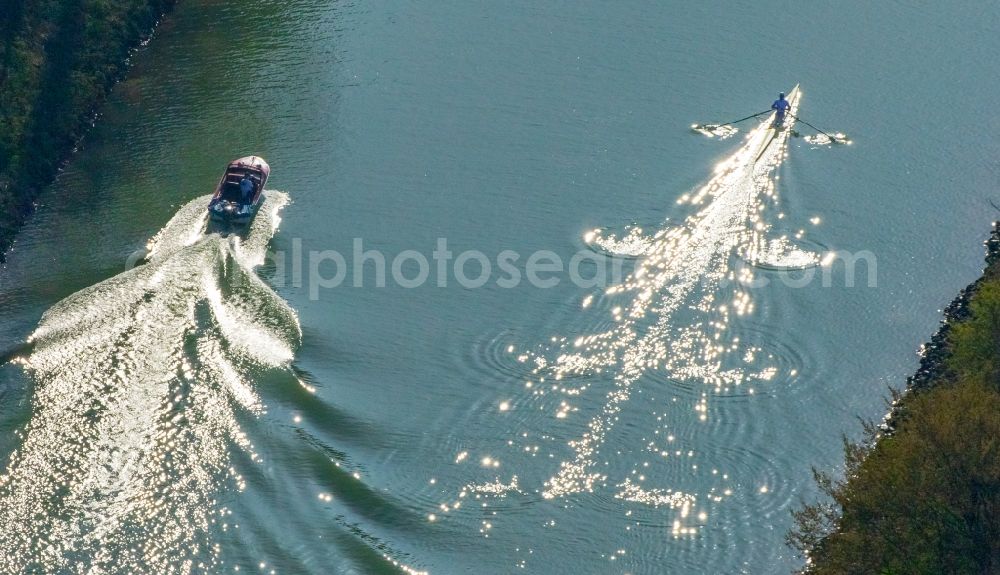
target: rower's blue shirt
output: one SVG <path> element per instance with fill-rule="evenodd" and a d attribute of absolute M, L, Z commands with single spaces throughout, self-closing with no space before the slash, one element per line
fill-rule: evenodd
<path fill-rule="evenodd" d="M 252 192 L 254 186 L 253 181 L 249 178 L 245 178 L 241 180 L 240 185 L 241 192 L 245 194 Z"/>
<path fill-rule="evenodd" d="M 773 103 L 771 108 L 779 112 L 779 114 L 783 114 L 790 109 L 791 105 L 786 99 L 778 99 Z"/>

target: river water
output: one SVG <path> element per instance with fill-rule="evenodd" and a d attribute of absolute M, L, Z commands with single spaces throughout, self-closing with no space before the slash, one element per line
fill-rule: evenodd
<path fill-rule="evenodd" d="M 83 147 L 39 203 L 0 273 L 0 347 L 8 361 L 0 370 L 0 568 L 7 573 L 182 573 L 783 573 L 801 564 L 782 543 L 798 500 L 816 497 L 809 468 L 838 469 L 841 434 L 858 435 L 857 417 L 880 418 L 888 386 L 902 386 L 945 303 L 981 270 L 981 243 L 994 213 L 998 121 L 994 108 L 997 12 L 976 3 L 871 4 L 600 2 L 523 3 L 270 1 L 180 2 L 115 90 Z M 202 207 L 227 161 L 254 152 L 273 166 L 264 209 L 245 234 L 220 234 L 206 227 Z M 731 120 L 767 108 L 778 90 L 803 89 L 796 115 L 822 129 L 850 134 L 851 146 L 779 135 L 748 121 L 729 139 L 691 132 L 691 123 Z M 130 267 L 149 244 L 148 263 Z M 563 271 L 540 270 L 557 258 Z"/>

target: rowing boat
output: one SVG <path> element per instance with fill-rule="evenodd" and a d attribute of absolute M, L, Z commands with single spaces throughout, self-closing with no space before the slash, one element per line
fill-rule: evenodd
<path fill-rule="evenodd" d="M 772 145 L 783 147 L 792 133 L 801 93 L 798 84 L 787 94 L 786 99 L 790 103 L 790 108 L 785 114 L 783 121 L 777 123 L 777 112 L 772 112 L 767 118 L 766 123 L 762 127 L 766 125 L 765 132 L 759 135 L 759 151 L 753 156 L 755 164 Z"/>

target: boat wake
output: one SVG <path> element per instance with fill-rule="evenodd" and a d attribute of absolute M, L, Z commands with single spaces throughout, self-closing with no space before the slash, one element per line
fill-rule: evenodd
<path fill-rule="evenodd" d="M 777 206 L 776 171 L 786 156 L 790 129 L 775 131 L 767 121 L 750 132 L 741 148 L 715 168 L 714 176 L 703 187 L 680 197 L 678 203 L 691 207 L 690 215 L 675 225 L 650 232 L 635 228 L 615 235 L 592 229 L 583 239 L 599 253 L 634 258 L 634 269 L 621 284 L 585 298 L 582 306 L 611 314 L 609 323 L 601 331 L 572 337 L 553 337 L 551 345 L 528 352 L 508 348 L 521 363 L 534 368 L 523 380 L 531 399 L 500 403 L 502 412 L 522 403 L 555 416 L 561 430 L 583 411 L 582 433 L 568 443 L 568 453 L 538 491 L 548 500 L 612 485 L 616 499 L 680 508 L 684 519 L 702 515 L 693 512 L 699 496 L 718 501 L 731 492 L 723 486 L 709 493 L 694 494 L 666 488 L 644 486 L 649 462 L 620 477 L 608 477 L 618 466 L 609 465 L 608 459 L 624 457 L 618 446 L 601 451 L 610 434 L 625 418 L 624 407 L 640 388 L 636 382 L 668 383 L 693 389 L 689 400 L 696 420 L 707 421 L 714 397 L 754 394 L 754 387 L 782 377 L 795 377 L 797 368 L 788 370 L 753 342 L 742 342 L 731 326 L 755 311 L 751 291 L 758 276 L 773 270 L 801 269 L 821 265 L 821 256 L 804 245 L 800 232 L 791 237 L 775 233 L 769 210 Z M 657 416 L 657 429 L 630 452 L 679 459 L 692 454 L 678 451 L 673 434 L 661 433 L 673 406 Z M 605 393 L 596 410 L 587 407 L 587 394 Z M 675 535 L 696 531 L 678 520 L 672 529 Z M 531 455 L 539 448 L 530 446 L 524 449 Z M 799 93 L 795 90 L 793 105 L 797 108 Z"/>
<path fill-rule="evenodd" d="M 560 380 L 570 376 L 588 375 L 610 368 L 615 370 L 614 383 L 598 416 L 591 418 L 583 435 L 569 443 L 574 457 L 561 463 L 559 471 L 547 481 L 542 495 L 551 498 L 592 489 L 608 478 L 598 470 L 595 457 L 640 377 L 651 371 L 665 371 L 671 379 L 700 381 L 719 392 L 756 380 L 767 380 L 775 375 L 769 370 L 747 371 L 722 360 L 740 347 L 723 337 L 733 317 L 752 313 L 754 306 L 748 286 L 753 284 L 755 271 L 751 266 L 736 270 L 732 263 L 737 257 L 753 263 L 788 259 L 803 267 L 820 263 L 818 255 L 795 250 L 786 238 L 770 238 L 771 227 L 763 214 L 767 201 L 776 197 L 773 173 L 785 157 L 788 133 L 771 130 L 766 122 L 750 133 L 744 146 L 716 168 L 714 177 L 698 191 L 681 196 L 677 203 L 690 205 L 697 210 L 678 226 L 662 229 L 644 241 L 631 237 L 626 253 L 643 255 L 623 284 L 608 289 L 604 295 L 621 301 L 611 309 L 615 324 L 609 332 L 580 337 L 558 350 L 558 356 L 536 374 Z M 622 241 L 597 235 L 589 240 L 615 250 Z M 694 407 L 707 419 L 708 391 Z M 637 253 L 635 244 L 646 244 Z"/>
<path fill-rule="evenodd" d="M 224 530 L 227 511 L 218 498 L 226 483 L 240 490 L 244 482 L 230 461 L 235 450 L 255 459 L 254 448 L 239 425 L 243 414 L 259 414 L 264 409 L 253 384 L 255 374 L 269 370 L 287 370 L 302 336 L 295 312 L 257 276 L 253 269 L 264 261 L 266 247 L 279 222 L 278 212 L 287 202 L 287 195 L 269 190 L 267 203 L 244 238 L 205 233 L 207 196 L 186 204 L 153 240 L 148 263 L 69 296 L 46 312 L 30 339 L 31 355 L 20 361 L 35 382 L 32 416 L 0 482 L 0 572 L 91 573 L 153 572 L 158 573 L 218 572 L 219 549 L 212 541 L 212 530 Z"/>

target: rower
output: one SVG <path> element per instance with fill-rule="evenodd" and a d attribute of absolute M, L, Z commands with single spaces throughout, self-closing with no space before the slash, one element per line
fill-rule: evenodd
<path fill-rule="evenodd" d="M 785 93 L 780 93 L 778 99 L 772 104 L 771 108 L 776 112 L 774 124 L 775 126 L 779 126 L 783 123 L 785 114 L 791 107 L 790 103 L 785 98 Z"/>

